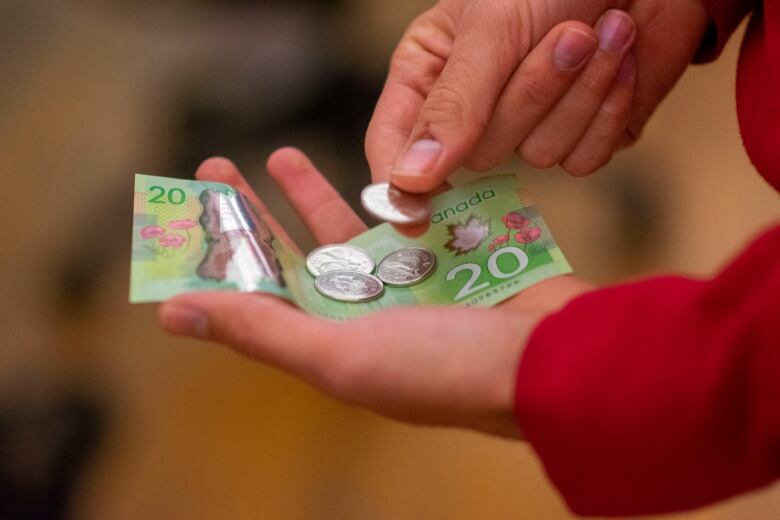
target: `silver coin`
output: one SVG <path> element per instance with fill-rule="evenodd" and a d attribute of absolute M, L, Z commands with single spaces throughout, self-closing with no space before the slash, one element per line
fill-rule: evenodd
<path fill-rule="evenodd" d="M 379 264 L 377 271 L 377 277 L 385 284 L 397 287 L 407 287 L 420 283 L 432 274 L 436 263 L 436 258 L 433 252 L 427 249 L 419 247 L 407 247 L 388 254 Z"/>
<path fill-rule="evenodd" d="M 372 257 L 364 250 L 358 247 L 344 244 L 335 244 L 320 247 L 314 250 L 307 256 L 306 263 L 307 270 L 315 277 L 327 272 L 334 271 L 352 271 L 370 274 L 374 271 L 375 263 Z"/>
<path fill-rule="evenodd" d="M 395 224 L 406 225 L 422 224 L 431 218 L 431 201 L 428 195 L 403 192 L 388 183 L 369 184 L 362 192 L 361 197 L 362 205 L 369 214 L 378 219 Z"/>
<path fill-rule="evenodd" d="M 315 280 L 315 289 L 324 296 L 337 301 L 351 303 L 366 302 L 380 297 L 384 291 L 384 284 L 377 278 L 369 274 L 349 271 L 330 271 L 318 276 Z"/>

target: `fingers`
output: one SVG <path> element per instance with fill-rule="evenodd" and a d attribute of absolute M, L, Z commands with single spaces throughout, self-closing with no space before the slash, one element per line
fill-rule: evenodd
<path fill-rule="evenodd" d="M 518 154 L 527 162 L 536 168 L 549 168 L 563 161 L 574 148 L 590 126 L 611 89 L 619 69 L 634 40 L 636 32 L 633 20 L 624 11 L 610 10 L 597 22 L 596 29 L 599 36 L 599 49 L 578 77 L 573 85 L 547 116 L 539 123 L 518 148 Z"/>
<path fill-rule="evenodd" d="M 422 236 L 430 227 L 430 220 L 421 224 L 415 225 L 401 225 L 393 224 L 393 226 L 398 233 L 407 237 L 414 238 Z M 444 182 L 432 191 L 429 193 L 433 197 L 452 189 L 452 185 L 448 182 Z"/>
<path fill-rule="evenodd" d="M 366 156 L 371 170 L 373 182 L 385 182 L 390 180 L 392 168 L 406 144 L 420 109 L 432 86 L 443 69 L 451 50 L 453 38 L 449 18 L 443 10 L 436 7 L 415 20 L 401 40 L 393 55 L 387 80 L 366 133 Z"/>
<path fill-rule="evenodd" d="M 269 212 L 264 204 L 255 193 L 233 162 L 226 158 L 214 157 L 203 162 L 196 171 L 195 177 L 202 181 L 219 182 L 230 185 L 240 191 L 253 204 L 275 236 L 296 250 L 298 249 L 294 242 L 283 228 Z"/>
<path fill-rule="evenodd" d="M 598 43 L 594 30 L 586 24 L 578 22 L 565 22 L 552 29 L 528 55 L 514 73 L 505 87 L 497 103 L 493 118 L 483 134 L 475 151 L 466 163 L 467 168 L 478 171 L 486 171 L 501 163 L 509 156 L 566 92 L 575 80 L 580 71 L 596 50 Z"/>
<path fill-rule="evenodd" d="M 568 157 L 563 161 L 562 166 L 567 172 L 575 176 L 584 176 L 594 172 L 606 164 L 611 158 L 614 152 L 630 136 L 625 132 L 630 118 L 636 78 L 636 61 L 633 54 L 629 53 L 625 58 L 610 92 L 600 108 L 598 113 L 583 137 Z"/>
<path fill-rule="evenodd" d="M 525 25 L 531 21 L 512 10 L 503 14 L 507 18 L 496 24 L 496 9 L 492 2 L 473 2 L 466 7 L 458 23 L 458 34 L 447 62 L 420 109 L 415 125 L 401 155 L 393 168 L 391 181 L 401 189 L 412 192 L 428 192 L 440 185 L 472 152 L 490 119 L 496 102 L 507 80 L 530 47 L 530 29 Z"/>
<path fill-rule="evenodd" d="M 283 148 L 271 155 L 267 162 L 268 171 L 281 188 L 296 211 L 320 244 L 325 244 L 345 242 L 366 230 L 366 226 L 351 208 L 301 151 L 293 148 Z"/>
<path fill-rule="evenodd" d="M 421 18 L 428 24 L 414 25 L 395 53 L 393 66 L 367 135 L 367 153 L 375 180 L 389 179 L 401 189 L 412 192 L 430 192 L 461 164 L 481 172 L 494 167 L 515 151 L 530 164 L 543 169 L 573 158 L 566 163 L 579 174 L 589 173 L 604 162 L 619 143 L 612 139 L 615 123 L 624 119 L 614 117 L 629 92 L 613 85 L 616 75 L 636 36 L 634 21 L 624 11 L 609 10 L 599 19 L 595 31 L 581 22 L 567 21 L 553 28 L 526 57 L 532 42 L 529 12 L 508 11 L 496 2 L 471 2 L 457 15 L 457 23 L 431 25 L 431 20 L 442 20 L 433 16 Z M 608 137 L 586 158 L 587 150 L 574 150 L 587 133 L 586 143 L 594 143 L 595 136 Z M 634 86 L 634 79 L 621 85 Z M 495 24 L 496 15 L 503 19 Z M 601 108 L 609 96 L 607 107 Z"/>
<path fill-rule="evenodd" d="M 323 369 L 329 363 L 328 342 L 334 339 L 339 324 L 311 317 L 275 297 L 265 295 L 222 292 L 184 294 L 161 304 L 158 310 L 158 318 L 161 325 L 168 333 L 215 341 L 229 345 L 243 354 L 300 376 L 315 384 L 321 381 Z"/>
<path fill-rule="evenodd" d="M 214 182 L 219 182 L 230 185 L 245 195 L 257 208 L 267 214 L 267 209 L 263 202 L 259 199 L 252 188 L 244 178 L 233 162 L 226 158 L 218 157 L 213 157 L 204 161 L 196 171 L 195 176 L 198 180 Z"/>
<path fill-rule="evenodd" d="M 423 224 L 406 226 L 404 225 L 393 225 L 394 228 L 400 235 L 411 238 L 416 238 L 422 236 L 430 228 L 430 224 L 426 222 Z"/>

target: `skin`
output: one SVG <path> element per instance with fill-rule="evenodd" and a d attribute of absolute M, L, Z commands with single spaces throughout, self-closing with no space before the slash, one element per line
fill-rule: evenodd
<path fill-rule="evenodd" d="M 312 317 L 280 299 L 265 294 L 203 293 L 181 295 L 159 306 L 159 321 L 167 332 L 226 344 L 247 357 L 285 370 L 339 400 L 369 408 L 380 414 L 414 424 L 461 427 L 510 438 L 522 437 L 513 412 L 515 374 L 525 342 L 538 321 L 592 287 L 587 283 L 567 275 L 539 283 L 496 308 L 425 307 L 389 309 L 343 323 Z M 322 244 L 344 242 L 367 228 L 301 151 L 288 148 L 277 151 L 268 161 L 268 170 L 318 241 Z M 289 242 L 289 237 L 273 218 L 231 161 L 216 157 L 203 163 L 196 173 L 197 179 L 229 183 L 247 195 L 257 206 L 278 237 Z"/>
<path fill-rule="evenodd" d="M 603 165 L 617 148 L 634 142 L 649 117 L 689 63 L 706 28 L 706 16 L 699 0 L 443 0 L 412 23 L 393 57 L 388 79 L 367 134 L 366 151 L 375 181 L 390 179 L 405 191 L 430 192 L 440 187 L 451 172 L 462 165 L 479 170 L 490 169 L 514 152 L 537 168 L 559 164 L 574 175 L 588 175 Z M 593 287 L 568 275 L 544 281 L 492 309 L 428 307 L 390 309 L 341 324 L 309 316 L 280 300 L 264 294 L 205 293 L 182 295 L 162 304 L 159 310 L 159 321 L 167 332 L 223 343 L 251 358 L 284 369 L 334 397 L 409 423 L 461 427 L 507 437 L 522 437 L 513 412 L 515 373 L 525 345 L 538 322 Z M 301 152 L 284 148 L 270 157 L 267 169 L 320 243 L 344 242 L 367 228 Z M 563 31 L 572 31 L 598 39 L 601 17 L 612 8 L 623 8 L 635 25 L 628 42 L 617 50 L 594 50 L 589 59 L 576 67 L 562 68 L 550 55 Z M 197 172 L 198 179 L 230 183 L 256 202 L 279 238 L 289 241 L 231 162 L 219 158 L 206 161 Z M 416 171 L 398 167 L 411 145 L 421 139 L 433 140 L 442 147 L 434 159 Z"/>
<path fill-rule="evenodd" d="M 412 192 L 431 192 L 459 167 L 482 171 L 491 169 L 515 153 L 532 166 L 545 169 L 559 164 L 573 176 L 589 175 L 607 163 L 617 149 L 631 144 L 638 138 L 645 123 L 691 61 L 706 29 L 707 17 L 701 0 L 442 0 L 411 23 L 392 57 L 387 80 L 366 135 L 366 152 L 375 182 L 389 179 L 400 188 Z M 619 8 L 636 26 L 627 44 L 616 51 L 605 51 L 603 38 L 589 60 L 574 69 L 562 70 L 553 58 L 553 47 L 562 30 L 576 30 L 598 38 L 603 17 Z M 442 151 L 426 164 L 411 169 L 403 165 L 404 154 L 421 138 L 440 143 Z"/>

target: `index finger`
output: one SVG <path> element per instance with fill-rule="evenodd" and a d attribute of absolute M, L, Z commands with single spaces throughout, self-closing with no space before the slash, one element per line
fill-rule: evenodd
<path fill-rule="evenodd" d="M 487 2 L 473 2 L 465 9 L 458 22 L 458 33 L 452 44 L 452 52 L 422 105 L 403 152 L 392 169 L 392 182 L 403 190 L 416 193 L 429 192 L 443 182 L 471 155 L 491 118 L 498 98 L 507 80 L 530 47 L 530 15 L 522 12 L 519 17 L 505 11 L 508 7 Z M 501 15 L 505 23 L 495 23 L 497 15 Z"/>
<path fill-rule="evenodd" d="M 407 142 L 427 95 L 444 67 L 449 56 L 454 38 L 451 19 L 443 9 L 438 6 L 419 17 L 412 23 L 395 50 L 391 61 L 389 73 L 366 133 L 365 149 L 374 182 L 388 182 L 394 165 Z"/>
<path fill-rule="evenodd" d="M 377 183 L 389 181 L 396 160 L 407 141 L 424 98 L 422 94 L 406 84 L 402 78 L 389 76 L 383 91 L 377 103 L 376 109 L 367 129 L 365 144 L 365 150 L 371 173 L 373 182 Z"/>

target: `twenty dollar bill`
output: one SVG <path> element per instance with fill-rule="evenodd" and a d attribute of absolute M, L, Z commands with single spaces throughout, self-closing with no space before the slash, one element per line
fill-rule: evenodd
<path fill-rule="evenodd" d="M 225 184 L 158 177 L 138 174 L 135 183 L 130 301 L 135 302 L 161 301 L 177 294 L 206 290 L 256 291 L 270 293 L 289 300 L 310 313 L 338 319 L 358 316 L 383 308 L 408 305 L 443 305 L 492 306 L 545 279 L 572 271 L 541 216 L 514 175 L 487 177 L 455 188 L 434 198 L 431 228 L 421 237 L 409 238 L 399 235 L 388 223 L 378 226 L 348 241 L 370 253 L 377 264 L 388 254 L 407 246 L 425 247 L 435 254 L 437 262 L 433 275 L 417 285 L 402 288 L 386 287 L 383 297 L 368 303 L 342 303 L 325 298 L 316 291 L 313 277 L 306 269 L 304 257 L 274 235 L 246 198 L 233 188 Z"/>

